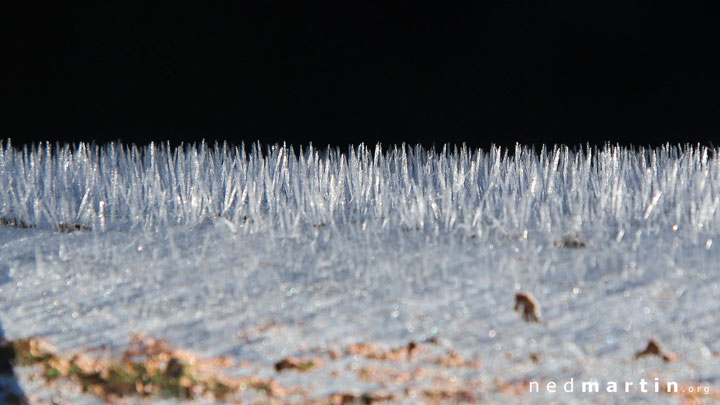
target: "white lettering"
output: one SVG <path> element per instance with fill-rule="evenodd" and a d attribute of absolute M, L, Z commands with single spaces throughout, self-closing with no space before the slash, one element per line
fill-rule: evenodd
<path fill-rule="evenodd" d="M 597 381 L 591 382 L 593 381 L 583 381 L 582 384 L 582 392 L 599 392 L 599 384 Z"/>

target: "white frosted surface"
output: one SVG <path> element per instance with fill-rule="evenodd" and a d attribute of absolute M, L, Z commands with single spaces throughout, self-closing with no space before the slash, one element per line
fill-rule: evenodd
<path fill-rule="evenodd" d="M 564 148 L 534 153 L 519 147 L 511 157 L 503 151 L 356 148 L 349 152 L 307 150 L 297 153 L 281 146 L 268 149 L 192 146 L 176 149 L 153 146 L 139 150 L 118 143 L 101 149 L 84 145 L 51 151 L 44 147 L 26 152 L 0 147 L 0 215 L 37 226 L 28 230 L 0 225 L 0 319 L 7 338 L 44 337 L 63 350 L 102 347 L 121 351 L 135 331 L 163 339 L 204 356 L 226 355 L 254 366 L 227 370 L 230 374 L 275 377 L 281 385 L 310 387 L 311 398 L 347 391 L 400 392 L 433 384 L 420 378 L 397 385 L 361 381 L 346 366 L 370 364 L 368 359 L 343 358 L 308 373 L 275 373 L 271 365 L 280 358 L 369 341 L 390 349 L 438 336 L 440 345 L 426 345 L 431 350 L 453 349 L 467 359 L 478 359 L 483 367 L 445 370 L 462 383 L 478 383 L 475 391 L 483 401 L 541 403 L 553 400 L 566 403 L 677 402 L 679 398 L 655 394 L 501 394 L 494 387 L 500 381 L 586 379 L 636 381 L 654 373 L 667 380 L 701 383 L 720 391 L 720 163 L 717 150 L 691 147 L 629 150 L 615 146 L 575 153 Z M 530 291 L 542 305 L 542 323 L 526 324 L 512 309 L 516 290 Z M 659 358 L 632 359 L 654 337 L 679 360 L 665 364 Z M 30 382 L 20 373 L 27 395 L 52 396 L 51 388 Z M 66 233 L 52 231 L 58 223 L 89 225 L 93 231 Z M 586 247 L 574 249 L 558 247 L 566 237 L 582 240 Z M 274 324 L 272 329 L 247 340 L 247 333 Z M 529 360 L 530 352 L 541 355 L 539 364 Z M 423 364 L 400 364 L 392 367 L 419 367 Z"/>

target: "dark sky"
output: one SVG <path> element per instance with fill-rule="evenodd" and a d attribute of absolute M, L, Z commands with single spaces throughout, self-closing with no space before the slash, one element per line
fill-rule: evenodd
<path fill-rule="evenodd" d="M 591 143 L 616 142 L 644 144 L 671 142 L 720 143 L 720 67 L 716 61 L 719 19 L 717 11 L 679 1 L 670 7 L 655 1 L 479 1 L 469 6 L 398 4 L 389 6 L 383 2 L 314 2 L 240 1 L 224 6 L 166 4 L 124 1 L 42 7 L 7 15 L 5 67 L 10 69 L 2 99 L 1 132 L 16 143 L 44 140 L 123 140 L 128 142 L 213 140 L 306 143 L 343 146 L 352 143 L 466 143 L 473 146 L 522 143 Z"/>

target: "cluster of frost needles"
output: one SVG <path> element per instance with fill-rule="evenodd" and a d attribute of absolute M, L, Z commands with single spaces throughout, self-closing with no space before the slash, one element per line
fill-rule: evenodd
<path fill-rule="evenodd" d="M 264 148 L 254 143 L 250 148 L 200 144 L 176 148 L 151 144 L 142 148 L 120 144 L 60 146 L 47 143 L 17 151 L 8 144 L 0 149 L 0 215 L 39 226 L 75 223 L 98 229 L 129 226 L 196 225 L 210 218 L 222 218 L 233 225 L 251 221 L 250 229 L 270 228 L 289 233 L 306 224 L 329 226 L 359 223 L 372 232 L 395 228 L 448 232 L 461 231 L 482 235 L 487 229 L 511 230 L 576 231 L 586 224 L 614 227 L 621 231 L 628 228 L 656 229 L 674 225 L 712 232 L 720 226 L 720 160 L 713 158 L 719 151 L 703 147 L 675 146 L 634 150 L 616 146 L 575 151 L 563 146 L 538 151 L 519 146 L 511 154 L 507 149 L 473 150 L 466 147 L 429 150 L 418 147 L 371 148 L 361 145 L 344 152 L 337 149 L 321 150 L 311 147 L 299 150 L 277 145 Z"/>
<path fill-rule="evenodd" d="M 582 403 L 597 399 L 584 394 L 528 393 L 524 382 L 582 380 L 633 382 L 652 375 L 688 386 L 709 386 L 720 399 L 720 332 L 717 327 L 720 310 L 720 249 L 714 241 L 720 230 L 720 150 L 692 145 L 667 145 L 656 148 L 629 148 L 618 146 L 491 149 L 358 146 L 344 150 L 275 146 L 185 145 L 39 145 L 21 148 L 0 144 L 0 318 L 6 339 L 45 337 L 62 350 L 103 347 L 122 350 L 134 332 L 160 338 L 204 356 L 228 356 L 238 361 L 229 374 L 274 379 L 282 388 L 302 387 L 305 396 L 280 400 L 301 403 L 349 391 L 393 399 L 395 403 L 471 399 L 479 402 Z M 604 402 L 671 402 L 681 397 L 634 391 L 602 397 Z M 19 378 L 27 393 L 51 401 L 57 393 L 19 368 Z M 272 367 L 288 356 L 322 359 L 310 371 L 285 372 Z M 376 353 L 364 356 L 348 348 L 367 342 L 396 357 L 417 347 L 416 353 L 389 365 Z M 538 313 L 517 313 L 514 307 L 516 294 L 532 294 Z M 652 340 L 675 360 L 664 362 L 660 356 L 636 357 Z M 102 403 L 102 399 L 65 393 L 60 403 Z M 262 392 L 248 390 L 237 393 L 248 403 L 266 400 Z"/>

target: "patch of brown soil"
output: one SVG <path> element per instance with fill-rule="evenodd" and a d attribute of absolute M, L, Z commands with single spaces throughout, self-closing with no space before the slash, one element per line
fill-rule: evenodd
<path fill-rule="evenodd" d="M 25 222 L 17 218 L 0 217 L 0 225 L 13 228 L 24 229 L 34 228 L 35 225 L 25 223 Z"/>
<path fill-rule="evenodd" d="M 440 365 L 446 367 L 457 367 L 480 368 L 482 364 L 478 361 L 473 361 L 467 360 L 463 357 L 457 353 L 451 350 L 448 350 L 446 355 L 438 357 L 432 360 L 433 364 Z"/>
<path fill-rule="evenodd" d="M 55 232 L 66 233 L 70 233 L 78 231 L 90 231 L 93 229 L 88 226 L 80 224 L 74 223 L 70 224 L 61 222 L 54 227 Z"/>
<path fill-rule="evenodd" d="M 357 343 L 347 348 L 346 352 L 350 355 L 357 355 L 376 360 L 399 361 L 405 361 L 414 358 L 421 350 L 420 346 L 411 340 L 406 346 L 385 351 L 380 349 L 375 345 L 371 343 Z"/>
<path fill-rule="evenodd" d="M 94 358 L 82 353 L 68 357 L 60 355 L 55 348 L 46 341 L 32 338 L 7 342 L 6 346 L 13 350 L 16 363 L 20 365 L 36 366 L 40 367 L 40 377 L 49 383 L 59 378 L 66 378 L 76 382 L 84 391 L 102 397 L 107 401 L 112 402 L 119 398 L 131 396 L 149 397 L 153 396 L 183 399 L 203 398 L 223 400 L 231 394 L 241 390 L 251 389 L 263 392 L 269 397 L 280 397 L 294 392 L 280 387 L 274 380 L 251 377 L 232 378 L 225 375 L 220 371 L 231 364 L 228 358 L 199 359 L 189 352 L 170 348 L 165 341 L 157 339 L 146 339 L 139 335 L 134 335 L 129 346 L 118 359 L 108 358 Z"/>

